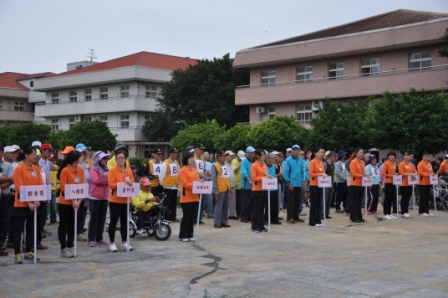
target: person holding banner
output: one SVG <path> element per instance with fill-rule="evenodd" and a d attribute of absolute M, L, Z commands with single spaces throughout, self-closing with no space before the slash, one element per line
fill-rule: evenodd
<path fill-rule="evenodd" d="M 110 242 L 109 249 L 112 252 L 117 252 L 118 250 L 115 244 L 115 231 L 118 220 L 120 217 L 120 232 L 122 240 L 121 248 L 128 251 L 132 250 L 132 247 L 127 243 L 128 229 L 127 231 L 128 208 L 127 204 L 131 203 L 127 197 L 118 197 L 118 183 L 125 183 L 131 186 L 135 182 L 134 179 L 133 174 L 130 168 L 126 166 L 127 160 L 127 155 L 125 152 L 121 152 L 115 155 L 116 159 L 116 166 L 109 170 L 108 179 L 109 188 L 111 189 L 109 200 L 110 218 L 109 230 L 108 230 Z"/>
<path fill-rule="evenodd" d="M 365 170 L 365 165 L 363 160 L 364 152 L 362 148 L 358 147 L 354 151 L 355 158 L 350 162 L 350 186 L 351 196 L 350 219 L 352 222 L 359 223 L 363 222 L 362 214 L 361 209 L 363 194 L 362 177 L 367 176 Z"/>
<path fill-rule="evenodd" d="M 401 200 L 400 204 L 402 217 L 407 218 L 411 217 L 408 210 L 409 205 L 409 201 L 411 197 L 413 188 L 411 184 L 409 184 L 408 179 L 413 179 L 417 180 L 417 172 L 411 163 L 410 154 L 409 152 L 405 152 L 403 157 L 404 159 L 398 166 L 399 170 L 399 174 L 403 176 L 403 182 L 400 186 L 401 194 Z"/>
<path fill-rule="evenodd" d="M 367 194 L 368 198 L 366 215 L 370 215 L 372 214 L 375 215 L 379 214 L 377 210 L 379 197 L 380 179 L 380 170 L 377 163 L 377 157 L 372 154 L 369 159 L 365 168 L 366 174 L 372 178 L 372 186 L 368 186 L 368 190 Z"/>
<path fill-rule="evenodd" d="M 213 191 L 215 195 L 216 200 L 214 212 L 214 228 L 229 227 L 228 222 L 228 210 L 230 194 L 234 192 L 235 184 L 231 183 L 230 174 L 230 170 L 229 166 L 225 163 L 226 157 L 230 154 L 226 154 L 222 151 L 218 151 L 216 157 L 217 155 L 217 160 L 214 164 L 212 171 Z"/>
<path fill-rule="evenodd" d="M 268 170 L 265 161 L 266 156 L 263 149 L 255 149 L 255 159 L 250 169 L 252 180 L 253 181 L 252 188 L 254 206 L 253 211 L 251 223 L 252 225 L 252 232 L 260 233 L 261 232 L 267 232 L 267 230 L 264 226 L 264 207 L 268 198 L 267 190 L 262 189 L 262 179 L 267 177 L 272 178 L 268 173 Z"/>
<path fill-rule="evenodd" d="M 171 148 L 169 151 L 169 158 L 165 160 L 162 165 L 159 177 L 160 181 L 162 181 L 162 185 L 166 196 L 162 204 L 169 210 L 169 214 L 166 214 L 169 218 L 166 219 L 175 222 L 180 222 L 176 218 L 177 201 L 177 197 L 179 182 L 179 178 L 178 176 L 180 168 L 177 160 L 179 151 L 175 148 Z"/>
<path fill-rule="evenodd" d="M 395 187 L 393 184 L 393 175 L 399 175 L 396 165 L 395 161 L 396 153 L 392 151 L 387 153 L 387 161 L 383 164 L 381 173 L 384 178 L 385 187 L 384 188 L 385 195 L 384 204 L 384 219 L 397 219 L 397 217 L 393 216 L 391 212 L 391 205 L 393 205 L 393 213 L 396 213 L 397 204 L 396 203 L 397 198 L 396 197 L 396 192 Z"/>
<path fill-rule="evenodd" d="M 180 203 L 182 208 L 183 214 L 180 225 L 179 238 L 182 242 L 195 241 L 194 234 L 194 223 L 195 223 L 199 206 L 199 198 L 198 194 L 193 194 L 192 191 L 194 181 L 203 181 L 199 176 L 197 171 L 194 157 L 192 152 L 187 151 L 183 153 L 182 160 L 183 166 L 179 172 L 180 188 Z"/>
<path fill-rule="evenodd" d="M 320 227 L 324 225 L 321 222 L 322 203 L 323 195 L 323 189 L 318 187 L 318 177 L 320 176 L 327 177 L 323 163 L 323 159 L 325 152 L 323 148 L 317 147 L 312 150 L 311 159 L 309 164 L 310 182 L 310 204 L 309 225 L 311 226 Z"/>
<path fill-rule="evenodd" d="M 13 178 L 16 191 L 13 214 L 14 220 L 14 241 L 15 261 L 18 265 L 22 263 L 23 259 L 31 261 L 34 261 L 35 258 L 33 250 L 34 230 L 34 211 L 39 207 L 39 202 L 20 202 L 20 190 L 21 186 L 29 186 L 44 185 L 39 167 L 33 164 L 37 158 L 35 149 L 30 146 L 25 146 L 22 151 L 20 151 L 17 161 L 22 163 L 19 164 L 14 171 Z M 24 258 L 21 253 L 21 236 L 24 231 L 25 225 L 26 221 L 25 246 L 26 254 Z M 35 261 L 39 261 L 38 257 Z"/>
<path fill-rule="evenodd" d="M 419 214 L 422 216 L 433 216 L 435 215 L 429 212 L 429 204 L 431 184 L 430 181 L 430 176 L 434 174 L 432 166 L 429 160 L 430 154 L 427 152 L 423 152 L 422 159 L 418 164 L 417 169 L 418 167 L 419 183 L 420 198 L 419 203 Z"/>
<path fill-rule="evenodd" d="M 78 165 L 81 157 L 81 152 L 74 150 L 68 153 L 64 159 L 58 171 L 57 178 L 59 179 L 61 192 L 60 194 L 58 207 L 60 220 L 59 218 L 58 236 L 61 247 L 61 256 L 68 258 L 74 257 L 74 249 L 73 251 L 75 237 L 74 232 L 75 214 L 83 200 L 65 200 L 65 186 L 68 184 L 80 184 L 85 183 L 84 178 L 84 169 Z"/>

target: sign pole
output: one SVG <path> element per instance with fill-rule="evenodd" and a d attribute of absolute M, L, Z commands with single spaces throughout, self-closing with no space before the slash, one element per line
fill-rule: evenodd
<path fill-rule="evenodd" d="M 433 193 L 434 205 L 435 215 L 437 218 L 437 212 L 436 199 L 435 186 L 433 183 Z"/>
<path fill-rule="evenodd" d="M 74 222 L 75 220 L 74 227 L 74 234 L 75 239 L 74 244 L 74 255 L 73 257 L 77 258 L 77 217 L 79 205 L 76 209 L 75 207 L 75 211 Z M 78 199 L 75 199 L 76 204 L 78 204 Z"/>
<path fill-rule="evenodd" d="M 412 185 L 412 189 L 413 205 L 413 211 L 415 217 L 416 215 L 416 211 L 415 198 L 415 194 L 414 189 L 415 185 Z"/>
<path fill-rule="evenodd" d="M 197 224 L 196 233 L 195 242 L 199 241 L 198 240 L 199 223 L 200 221 L 200 213 L 202 198 L 202 194 L 200 194 L 199 204 L 198 208 L 197 217 Z"/>
<path fill-rule="evenodd" d="M 270 202 L 270 190 L 268 190 L 268 230 L 270 234 L 271 228 L 271 217 Z"/>
<path fill-rule="evenodd" d="M 34 211 L 34 264 L 36 264 L 37 256 L 37 207 Z M 21 240 L 19 239 L 20 240 L 15 240 L 17 241 Z M 34 203 L 36 203 L 35 201 Z"/>
<path fill-rule="evenodd" d="M 324 222 L 324 227 L 326 227 L 326 215 L 325 200 L 325 190 L 327 189 L 323 188 L 322 187 L 323 193 L 323 213 L 322 211 Z"/>
<path fill-rule="evenodd" d="M 368 193 L 367 188 L 368 188 L 366 185 L 365 190 L 365 222 L 367 222 L 367 205 L 368 197 Z M 373 195 L 372 197 L 372 202 L 373 200 Z"/>
<path fill-rule="evenodd" d="M 399 203 L 398 196 L 398 183 L 396 186 L 396 198 L 397 210 L 396 208 L 397 212 L 397 220 L 399 217 L 399 206 L 398 201 Z"/>
<path fill-rule="evenodd" d="M 127 241 L 126 239 L 127 243 L 127 253 L 129 253 L 129 244 L 130 246 L 129 241 L 129 212 L 130 214 L 129 206 L 130 202 L 129 204 L 129 196 L 127 199 Z"/>

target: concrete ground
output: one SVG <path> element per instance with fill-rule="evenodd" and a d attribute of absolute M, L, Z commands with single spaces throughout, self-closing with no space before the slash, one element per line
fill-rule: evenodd
<path fill-rule="evenodd" d="M 212 219 L 204 219 L 206 224 L 201 226 L 198 242 L 181 243 L 178 238 L 179 223 L 172 224 L 173 233 L 170 239 L 164 242 L 144 235 L 130 240 L 134 250 L 129 253 L 121 250 L 117 253 L 108 252 L 108 246 L 89 248 L 86 242 L 78 242 L 78 259 L 64 259 L 59 256 L 60 250 L 56 235 L 57 224 L 45 227 L 54 234 L 42 242 L 51 247 L 45 251 L 37 251 L 42 261 L 35 265 L 31 263 L 14 265 L 12 249 L 8 249 L 10 256 L 0 258 L 0 297 L 214 297 L 438 297 L 448 297 L 448 212 L 440 211 L 437 217 L 428 218 L 416 215 L 411 211 L 412 218 L 385 221 L 370 215 L 367 223 L 352 224 L 344 214 L 335 214 L 331 209 L 332 219 L 327 220 L 327 227 L 311 227 L 306 223 L 287 224 L 272 226 L 271 233 L 252 233 L 249 225 L 233 220 L 229 221 L 231 228 L 214 229 Z M 280 216 L 285 217 L 286 213 L 281 211 Z"/>

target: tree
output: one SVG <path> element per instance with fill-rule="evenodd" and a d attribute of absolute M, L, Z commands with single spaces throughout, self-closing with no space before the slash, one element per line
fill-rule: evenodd
<path fill-rule="evenodd" d="M 364 123 L 368 107 L 368 101 L 363 101 L 356 103 L 349 101 L 347 105 L 337 102 L 331 100 L 327 98 L 324 101 L 323 106 L 319 111 L 317 117 L 311 119 L 312 129 L 309 134 L 308 143 L 311 147 L 321 146 L 327 150 L 338 150 L 343 149 L 347 150 L 358 147 L 370 148 L 367 136 L 362 128 Z"/>
<path fill-rule="evenodd" d="M 114 149 L 116 142 L 116 135 L 112 134 L 108 127 L 106 123 L 102 121 L 94 120 L 96 121 L 85 122 L 81 122 L 77 124 L 69 130 L 62 133 L 57 133 L 52 139 L 56 137 L 61 139 L 58 143 L 58 148 L 63 148 L 66 146 L 74 146 L 79 143 L 82 143 L 93 148 L 95 150 L 108 151 L 108 150 L 112 151 Z"/>
<path fill-rule="evenodd" d="M 251 145 L 257 148 L 261 148 L 269 150 L 276 150 L 283 151 L 294 144 L 298 144 L 302 147 L 305 147 L 305 141 L 306 141 L 308 132 L 306 128 L 305 128 L 295 121 L 294 117 L 290 116 L 277 116 L 259 123 L 252 128 L 248 134 L 246 144 L 247 146 Z"/>
<path fill-rule="evenodd" d="M 232 127 L 237 123 L 242 122 L 248 122 L 248 106 L 235 106 L 235 87 L 239 85 L 244 85 L 249 84 L 249 70 L 245 69 L 235 69 L 232 67 L 233 61 L 227 54 L 220 58 L 215 58 L 211 60 L 206 59 L 198 61 L 197 65 L 191 66 L 184 70 L 174 70 L 172 74 L 172 80 L 164 85 L 161 92 L 162 96 L 157 99 L 160 110 L 158 113 L 163 112 L 170 115 L 171 120 L 180 121 L 184 121 L 189 125 L 201 123 L 205 121 L 214 119 L 221 125 Z M 167 127 L 161 127 L 162 131 Z"/>
<path fill-rule="evenodd" d="M 221 134 L 216 136 L 214 139 L 214 147 L 218 150 L 230 150 L 230 149 L 234 151 L 243 150 L 248 146 L 247 140 L 247 136 L 250 131 L 251 127 L 248 125 L 239 124 L 225 131 Z"/>
<path fill-rule="evenodd" d="M 31 145 L 33 141 L 39 140 L 42 143 L 48 142 L 51 130 L 50 125 L 44 125 L 36 124 L 29 122 L 30 123 L 11 124 L 4 126 L 0 126 L 0 134 L 4 146 L 9 145 L 19 145 L 21 148 L 27 145 Z"/>
<path fill-rule="evenodd" d="M 169 142 L 175 135 L 176 137 L 177 132 L 185 127 L 185 123 L 180 121 L 174 120 L 171 114 L 165 112 L 161 110 L 157 110 L 156 113 L 147 120 L 142 128 L 142 132 L 146 139 L 153 142 Z"/>
<path fill-rule="evenodd" d="M 393 95 L 389 92 L 385 92 L 382 99 L 375 101 L 371 107 L 368 114 L 365 125 L 365 132 L 375 146 L 381 149 L 391 149 L 403 152 L 410 149 L 415 151 L 418 155 L 425 151 L 432 153 L 436 153 L 447 149 L 448 145 L 448 132 L 446 118 L 448 111 L 448 94 L 442 91 L 425 92 L 424 90 L 418 93 L 415 89 L 411 89 L 409 93 L 404 92 L 397 95 Z"/>
<path fill-rule="evenodd" d="M 443 48 L 443 49 L 438 50 L 438 53 L 440 57 L 448 57 L 448 50 L 447 48 Z M 446 28 L 445 33 L 440 39 L 444 41 L 445 41 L 445 46 L 448 42 L 448 28 Z"/>
<path fill-rule="evenodd" d="M 178 132 L 175 138 L 171 141 L 170 146 L 176 148 L 180 150 L 184 150 L 188 146 L 192 146 L 196 143 L 201 143 L 209 150 L 213 152 L 217 150 L 214 145 L 214 140 L 215 136 L 222 134 L 226 127 L 221 127 L 217 121 L 213 119 L 214 120 L 207 120 L 206 123 L 196 124 L 191 125 L 186 127 Z"/>
<path fill-rule="evenodd" d="M 65 140 L 65 136 L 67 131 L 59 130 L 55 130 L 57 131 L 52 131 L 49 137 L 49 142 L 55 150 L 62 150 L 64 149 L 66 145 Z"/>

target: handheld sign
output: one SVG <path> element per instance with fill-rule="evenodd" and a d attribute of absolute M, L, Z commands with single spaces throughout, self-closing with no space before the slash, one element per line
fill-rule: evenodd
<path fill-rule="evenodd" d="M 213 182 L 211 181 L 195 181 L 194 180 L 193 185 L 192 193 L 197 194 L 208 194 L 212 193 L 213 187 Z"/>
<path fill-rule="evenodd" d="M 204 165 L 202 161 L 203 160 L 196 160 L 196 165 L 198 173 L 199 172 L 203 172 L 204 170 Z"/>
<path fill-rule="evenodd" d="M 324 177 L 322 176 L 318 176 L 318 187 L 323 188 L 331 188 L 332 186 L 331 180 L 331 176 Z"/>
<path fill-rule="evenodd" d="M 408 185 L 414 185 L 418 184 L 418 176 L 409 176 L 407 177 L 408 181 Z"/>
<path fill-rule="evenodd" d="M 159 175 L 161 171 L 161 164 L 153 164 L 153 173 L 154 171 L 153 175 L 155 176 L 159 176 Z"/>
<path fill-rule="evenodd" d="M 402 175 L 394 175 L 393 178 L 393 185 L 400 185 L 404 182 L 402 180 Z"/>
<path fill-rule="evenodd" d="M 169 164 L 170 168 L 170 175 L 173 176 L 178 176 L 178 171 L 177 164 Z"/>
<path fill-rule="evenodd" d="M 273 189 L 277 189 L 278 187 L 278 182 L 276 178 L 263 178 L 262 181 L 262 189 L 267 189 L 265 190 Z"/>
<path fill-rule="evenodd" d="M 130 197 L 139 196 L 140 184 L 138 183 L 134 183 L 131 185 L 126 184 L 128 183 L 118 183 L 117 186 L 117 196 L 120 197 Z"/>
<path fill-rule="evenodd" d="M 31 186 L 21 186 L 20 189 L 20 201 L 23 202 L 46 201 L 50 201 L 51 199 L 51 185 L 33 185 Z"/>
<path fill-rule="evenodd" d="M 65 194 L 65 199 L 69 200 L 78 199 L 83 199 L 87 198 L 88 194 L 88 186 L 87 182 L 82 184 L 69 184 L 65 185 L 65 191 L 64 196 Z"/>
<path fill-rule="evenodd" d="M 372 179 L 373 178 L 369 176 L 365 176 L 363 177 L 362 178 L 362 186 L 365 187 L 372 186 L 373 184 Z"/>
<path fill-rule="evenodd" d="M 438 176 L 436 175 L 431 175 L 429 176 L 430 184 L 433 185 L 437 185 L 438 183 Z"/>

